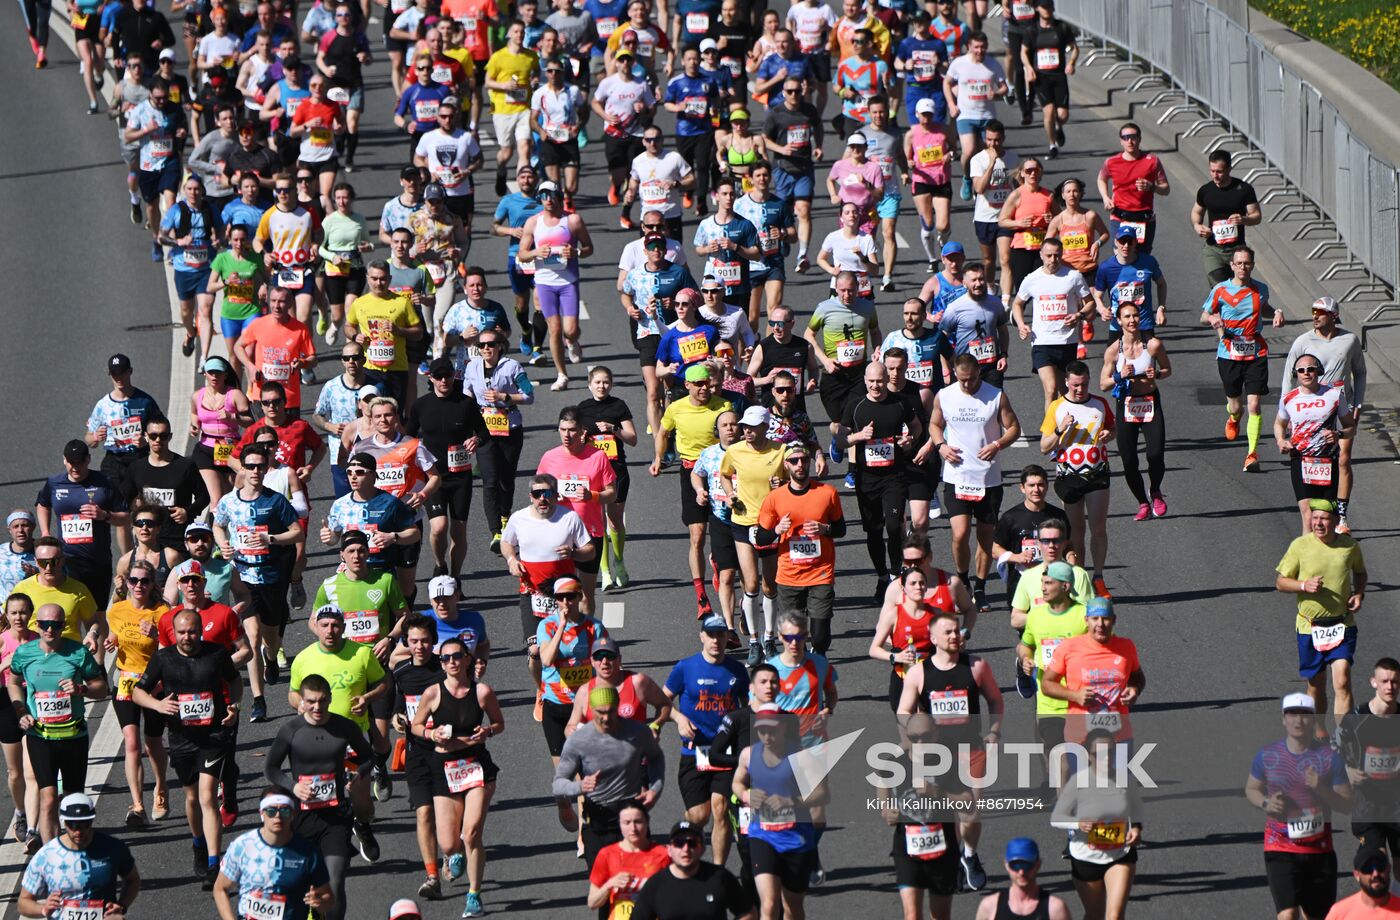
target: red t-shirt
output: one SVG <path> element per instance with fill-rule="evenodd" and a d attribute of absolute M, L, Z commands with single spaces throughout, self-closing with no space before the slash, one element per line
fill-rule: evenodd
<path fill-rule="evenodd" d="M 1153 211 L 1155 192 L 1152 187 L 1145 191 L 1139 191 L 1136 187 L 1136 180 L 1143 178 L 1154 185 L 1163 176 L 1163 166 L 1154 154 L 1144 154 L 1133 160 L 1128 160 L 1120 153 L 1105 160 L 1104 171 L 1112 183 L 1113 207 L 1130 211 Z"/>
<path fill-rule="evenodd" d="M 203 641 L 224 645 L 230 652 L 234 651 L 236 644 L 244 635 L 240 619 L 229 606 L 212 601 L 208 606 L 199 611 L 203 627 Z M 161 618 L 158 625 L 158 636 L 159 644 L 162 648 L 174 645 L 176 641 L 173 626 L 174 617 L 188 608 L 181 607 L 169 610 Z"/>
<path fill-rule="evenodd" d="M 433 79 L 442 84 L 452 87 L 462 86 L 467 80 L 466 71 L 458 61 L 444 55 L 436 55 L 432 62 Z M 408 83 L 417 83 L 416 70 L 410 68 L 407 78 Z M 440 79 L 441 72 L 445 68 L 450 77 L 446 80 Z M 416 53 L 413 57 L 416 61 Z"/>
<path fill-rule="evenodd" d="M 610 903 L 609 920 L 616 920 L 618 902 L 630 903 L 644 882 L 654 874 L 667 868 L 671 861 L 665 846 L 654 844 L 649 850 L 634 852 L 624 851 L 620 843 L 614 843 L 603 848 L 595 859 L 589 878 L 590 883 L 602 887 L 611 877 L 623 871 L 632 875 L 631 883 L 624 891 L 610 893 Z"/>
<path fill-rule="evenodd" d="M 321 442 L 320 436 L 304 419 L 296 419 L 281 427 L 274 427 L 279 439 L 275 455 L 279 463 L 297 468 L 305 466 Z M 260 419 L 246 430 L 235 448 L 235 456 L 241 457 L 243 450 L 252 443 L 258 431 L 269 427 L 266 419 Z"/>

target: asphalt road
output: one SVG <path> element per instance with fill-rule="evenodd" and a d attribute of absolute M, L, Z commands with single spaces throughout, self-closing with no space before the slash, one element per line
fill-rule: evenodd
<path fill-rule="evenodd" d="M 1132 910 L 1146 916 L 1241 916 L 1268 913 L 1258 814 L 1240 796 L 1254 743 L 1276 735 L 1278 697 L 1297 688 L 1290 601 L 1272 592 L 1272 568 L 1298 527 L 1286 471 L 1265 444 L 1263 474 L 1241 474 L 1242 447 L 1224 442 L 1213 338 L 1194 321 L 1206 286 L 1186 218 L 1197 180 L 1174 175 L 1175 194 L 1162 201 L 1157 251 L 1172 286 L 1170 322 L 1162 332 L 1176 370 L 1164 397 L 1169 417 L 1168 518 L 1138 525 L 1126 490 L 1115 485 L 1108 580 L 1121 606 L 1120 632 L 1137 641 L 1150 684 L 1140 709 L 1161 740 Z M 6 393 L 18 398 L 0 491 L 5 507 L 30 505 L 39 479 L 57 469 L 61 442 L 78 431 L 104 386 L 102 364 L 110 351 L 125 350 L 137 365 L 137 382 L 168 404 L 169 309 L 162 271 L 147 260 L 144 233 L 128 223 L 116 145 L 108 121 L 84 116 L 75 65 L 56 39 L 51 71 L 35 75 L 23 53 L 0 57 L 2 85 L 24 89 L 0 97 L 7 133 L 0 145 L 0 184 L 13 218 L 0 235 L 11 295 L 0 309 L 16 334 L 0 338 Z M 487 678 L 504 700 L 507 732 L 491 744 L 502 774 L 486 831 L 489 859 L 484 897 L 488 912 L 533 917 L 582 916 L 586 881 L 571 838 L 558 827 L 547 789 L 552 770 L 541 733 L 529 715 L 532 693 L 519 651 L 513 589 L 498 558 L 483 551 L 488 537 L 476 511 L 467 597 L 487 618 L 497 652 Z M 634 586 L 607 599 L 625 603 L 625 626 L 616 631 L 628 665 L 663 681 L 674 661 L 697 650 L 671 473 L 654 482 L 645 474 L 646 438 L 634 455 L 627 556 Z M 601 197 L 605 174 L 597 146 L 586 151 L 581 208 L 598 250 L 584 268 L 586 363 L 607 363 L 617 374 L 619 394 L 640 411 L 640 378 L 614 288 L 616 256 L 630 238 Z M 866 789 L 838 784 L 843 791 L 822 849 L 830 880 L 807 901 L 813 917 L 835 917 L 898 909 L 885 827 L 862 808 Z M 1394 448 L 1365 424 L 1358 442 L 1352 522 L 1370 561 L 1373 583 L 1362 622 L 1361 662 L 1395 652 L 1400 633 L 1387 563 L 1395 556 Z M 841 544 L 833 658 L 842 678 L 836 732 L 886 725 L 886 670 L 864 656 L 876 612 L 867 601 L 872 575 L 858 532 Z M 422 876 L 401 781 L 376 821 L 385 854 L 375 867 L 354 861 L 349 880 L 352 918 L 380 918 L 393 898 L 412 894 Z M 174 814 L 152 832 L 120 834 L 134 849 L 145 881 L 134 917 L 186 914 L 201 897 L 188 878 L 188 835 Z M 384 69 L 375 65 L 356 184 L 366 216 L 394 193 L 403 144 L 389 124 L 390 95 Z M 1042 878 L 1078 906 L 1046 811 L 1013 811 L 988 819 L 981 849 L 994 886 L 1004 883 L 998 852 L 1011 835 L 1035 835 L 1046 855 Z M 1048 180 L 1093 176 L 1104 156 L 1117 149 L 1115 124 L 1087 118 L 1072 124 L 1066 154 L 1050 165 Z M 581 385 L 560 395 L 544 389 L 526 415 L 528 438 L 523 472 L 551 445 L 556 411 L 584 397 Z M 238 756 L 248 790 L 260 785 L 263 746 L 288 715 L 282 685 L 269 695 L 274 721 L 244 728 Z M 904 212 L 899 229 L 915 248 L 902 250 L 898 293 L 877 299 L 886 328 L 896 323 L 898 300 L 925 280 L 913 212 Z M 1013 344 L 1009 391 L 1027 431 L 1039 426 L 1039 385 L 1029 374 L 1029 348 Z M 986 655 L 1009 691 L 1012 638 L 999 608 L 979 626 L 972 651 Z M 117 826 L 127 805 L 123 773 L 94 755 L 89 785 L 102 791 L 101 825 Z M 503 243 L 478 232 L 471 260 L 488 267 L 496 296 L 507 300 Z M 804 317 L 824 294 L 824 279 L 791 275 L 788 299 Z M 1007 741 L 1032 741 L 1033 708 L 1010 693 Z M 1105 102 L 1099 68 L 1076 79 L 1076 104 Z M 654 830 L 665 829 L 682 811 L 672 783 L 654 812 Z M 424 907 L 428 918 L 457 917 L 465 885 L 457 884 L 449 900 Z M 329 572 L 334 559 L 313 543 L 308 589 Z M 1010 148 L 1040 151 L 1040 129 L 1011 129 Z M 314 516 L 329 505 L 329 476 L 322 471 L 313 482 Z M 956 201 L 954 236 L 971 243 L 970 208 Z M 1376 380 L 1370 402 L 1395 407 L 1395 388 Z M 488 177 L 476 222 L 484 230 L 494 207 Z M 15 846 L 0 847 L 0 873 L 19 868 Z M 1041 460 L 1036 451 L 1018 444 L 1006 466 Z M 934 534 L 937 559 L 947 563 L 947 529 L 940 521 Z M 1354 848 L 1343 821 L 1336 841 L 1346 865 Z M 300 618 L 287 632 L 293 650 L 309 641 Z M 977 899 L 960 895 L 954 915 L 971 917 Z M 0 9 L 12 37 L 21 31 L 16 9 Z M 820 234 L 835 226 L 831 207 L 817 209 Z M 333 354 L 322 358 L 321 378 L 335 374 Z M 1275 351 L 1284 353 L 1292 327 L 1277 337 Z M 1295 318 L 1307 308 L 1280 295 Z M 667 731 L 666 754 L 678 752 L 674 732 Z M 253 826 L 246 813 L 234 833 Z"/>

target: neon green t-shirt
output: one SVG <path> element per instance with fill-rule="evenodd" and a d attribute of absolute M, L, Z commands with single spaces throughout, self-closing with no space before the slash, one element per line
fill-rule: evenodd
<path fill-rule="evenodd" d="M 407 605 L 393 572 L 383 572 L 366 580 L 355 580 L 340 572 L 325 580 L 316 593 L 314 610 L 329 604 L 341 609 L 346 621 L 345 638 L 353 642 L 370 645 L 387 635 L 392 628 L 398 615 Z"/>
<path fill-rule="evenodd" d="M 1086 633 L 1085 606 L 1080 603 L 1073 604 L 1062 613 L 1056 613 L 1047 604 L 1035 604 L 1028 610 L 1026 623 L 1022 635 L 1021 642 L 1032 650 L 1033 660 L 1042 675 L 1053 658 L 1055 650 L 1065 639 Z M 1067 714 L 1069 702 L 1050 698 L 1038 687 L 1037 694 L 1037 716 L 1059 716 Z"/>
<path fill-rule="evenodd" d="M 302 682 L 307 675 L 318 674 L 329 682 L 332 692 L 331 711 L 352 720 L 364 731 L 368 732 L 369 720 L 368 710 L 358 715 L 351 712 L 351 699 L 367 692 L 369 688 L 384 679 L 385 671 L 369 646 L 345 640 L 338 652 L 327 652 L 318 641 L 298 653 L 291 666 L 290 689 L 299 692 Z"/>

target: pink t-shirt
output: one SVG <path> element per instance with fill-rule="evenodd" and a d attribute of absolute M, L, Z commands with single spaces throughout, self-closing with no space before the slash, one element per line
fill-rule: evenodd
<path fill-rule="evenodd" d="M 39 638 L 38 633 L 25 629 L 21 630 L 21 635 L 17 639 L 8 628 L 0 635 L 0 658 L 11 656 L 21 644 Z M 7 667 L 0 671 L 0 681 L 7 684 L 11 673 L 10 668 Z"/>
<path fill-rule="evenodd" d="M 603 505 L 590 492 L 596 493 L 608 488 L 616 479 L 611 463 L 604 452 L 590 445 L 586 446 L 577 457 L 571 454 L 562 445 L 548 451 L 542 456 L 536 473 L 553 475 L 559 482 L 559 504 L 576 512 L 583 521 L 591 537 L 602 537 L 605 533 L 605 515 Z"/>
<path fill-rule="evenodd" d="M 868 160 L 858 165 L 852 160 L 844 158 L 833 164 L 830 175 L 838 187 L 838 199 L 843 203 L 854 203 L 864 212 L 871 208 L 877 190 L 883 191 L 884 179 L 879 165 Z"/>

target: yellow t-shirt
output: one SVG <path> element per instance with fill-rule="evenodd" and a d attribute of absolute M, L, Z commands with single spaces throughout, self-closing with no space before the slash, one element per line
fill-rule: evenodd
<path fill-rule="evenodd" d="M 154 608 L 138 609 L 127 599 L 115 603 L 108 609 L 107 622 L 112 635 L 117 639 L 118 645 L 116 664 L 118 671 L 117 699 L 130 699 L 131 688 L 147 668 L 152 657 L 158 649 L 158 636 L 157 629 L 160 619 L 170 609 L 163 602 Z M 141 628 L 143 623 L 150 623 L 151 631 L 148 636 Z"/>
<path fill-rule="evenodd" d="M 1055 456 L 1060 475 L 1073 474 L 1087 477 L 1108 469 L 1108 442 L 1097 443 L 1099 432 L 1113 429 L 1114 420 L 1112 411 L 1104 398 L 1090 394 L 1084 403 L 1076 403 L 1063 396 L 1056 398 L 1048 408 L 1041 424 L 1041 435 L 1052 435 L 1058 430 L 1069 430 L 1069 436 L 1062 442 L 1064 446 Z"/>
<path fill-rule="evenodd" d="M 743 514 L 736 509 L 731 509 L 731 521 L 742 526 L 751 526 L 757 523 L 759 511 L 765 498 L 772 491 L 771 478 L 776 477 L 783 481 L 788 479 L 784 463 L 785 447 L 771 442 L 766 450 L 758 451 L 745 441 L 737 441 L 727 449 L 721 462 L 720 475 L 732 476 L 735 483 L 737 496 L 744 508 Z"/>
<path fill-rule="evenodd" d="M 82 641 L 83 635 L 97 616 L 98 610 L 93 596 L 82 582 L 69 576 L 59 588 L 49 588 L 40 584 L 36 574 L 21 581 L 14 586 L 11 593 L 23 593 L 30 597 L 36 611 L 46 604 L 58 604 L 65 612 L 64 637 L 78 642 Z M 37 616 L 31 616 L 28 626 L 30 630 L 37 631 Z"/>
<path fill-rule="evenodd" d="M 505 92 L 493 89 L 489 91 L 493 113 L 499 115 L 515 114 L 529 110 L 529 101 L 532 90 L 531 81 L 539 72 L 538 56 L 532 51 L 513 52 L 507 47 L 503 47 L 492 54 L 486 65 L 485 73 L 487 81 L 509 83 L 514 75 L 518 80 L 519 90 Z"/>
<path fill-rule="evenodd" d="M 366 345 L 367 366 L 371 369 L 383 371 L 404 371 L 408 369 L 405 338 L 392 331 L 393 324 L 403 327 L 418 326 L 422 324 L 408 294 L 394 294 L 383 296 L 366 293 L 357 298 L 350 307 L 346 320 L 371 340 Z M 388 352 L 392 346 L 392 355 Z"/>
<path fill-rule="evenodd" d="M 675 432 L 675 448 L 683 460 L 693 463 L 705 448 L 717 443 L 718 439 L 715 430 L 715 423 L 719 414 L 732 409 L 730 402 L 713 395 L 708 403 L 696 407 L 688 397 L 673 401 L 666 409 L 661 422 L 663 430 Z"/>

